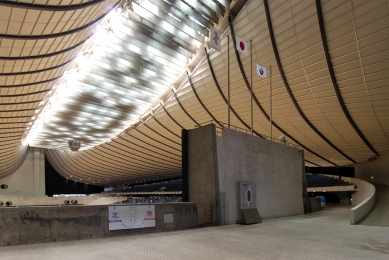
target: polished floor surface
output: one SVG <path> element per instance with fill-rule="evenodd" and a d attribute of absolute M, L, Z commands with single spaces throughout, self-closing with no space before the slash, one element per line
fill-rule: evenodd
<path fill-rule="evenodd" d="M 60 242 L 4 247 L 0 247 L 0 260 L 22 259 L 57 260 L 67 259 L 94 260 L 100 259 L 109 260 L 132 259 L 176 259 L 180 260 L 189 259 L 308 259 L 389 259 L 389 227 L 381 227 L 358 225 L 353 226 L 349 225 L 349 207 L 343 206 L 328 206 L 326 210 L 307 215 L 268 220 L 260 224 L 246 226 L 242 225 L 233 225 L 202 228 L 189 230 L 106 238 Z"/>

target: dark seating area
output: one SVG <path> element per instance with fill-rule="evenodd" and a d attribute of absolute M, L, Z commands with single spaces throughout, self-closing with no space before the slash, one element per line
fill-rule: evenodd
<path fill-rule="evenodd" d="M 162 203 L 173 203 L 182 202 L 182 200 L 180 196 L 148 196 L 144 197 L 129 197 L 121 202 L 112 203 L 115 204 L 144 204 L 155 203 L 153 204 Z"/>
<path fill-rule="evenodd" d="M 170 181 L 156 183 L 134 186 L 127 189 L 126 188 L 126 192 L 155 192 L 159 191 L 172 192 L 177 192 L 182 190 L 182 180 L 174 180 Z"/>
<path fill-rule="evenodd" d="M 351 183 L 336 179 L 336 178 L 323 175 L 313 174 L 307 174 L 307 187 L 309 188 L 314 187 L 318 187 L 337 186 L 345 186 L 352 185 Z"/>

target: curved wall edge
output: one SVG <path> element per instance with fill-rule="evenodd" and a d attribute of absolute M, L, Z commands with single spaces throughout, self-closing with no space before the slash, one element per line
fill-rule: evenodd
<path fill-rule="evenodd" d="M 342 180 L 346 181 L 353 184 L 359 190 L 352 194 L 352 202 L 353 208 L 350 209 L 350 224 L 355 225 L 365 218 L 371 211 L 375 205 L 375 189 L 374 185 L 367 181 L 356 178 L 342 177 Z M 333 177 L 338 179 L 339 177 L 331 175 L 325 175 L 328 176 Z"/>

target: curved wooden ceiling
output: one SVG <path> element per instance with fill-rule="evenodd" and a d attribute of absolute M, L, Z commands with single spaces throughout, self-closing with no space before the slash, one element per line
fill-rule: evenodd
<path fill-rule="evenodd" d="M 141 0 L 120 2 L 132 6 L 121 32 L 110 34 L 110 44 L 103 48 L 104 55 L 90 63 L 94 70 L 81 82 L 107 94 L 107 99 L 115 100 L 123 98 L 123 93 L 111 94 L 111 90 L 127 90 L 126 98 L 135 99 L 138 92 L 145 93 L 145 98 L 154 105 L 150 108 L 146 107 L 133 114 L 135 121 L 127 124 L 121 123 L 134 109 L 126 103 L 113 109 L 121 115 L 113 118 L 113 123 L 92 130 L 111 139 L 99 145 L 97 137 L 81 140 L 92 148 L 73 153 L 65 148 L 67 140 L 78 130 L 72 125 L 74 113 L 87 112 L 85 123 L 93 123 L 94 112 L 87 111 L 78 104 L 92 105 L 96 108 L 111 109 L 100 99 L 96 99 L 93 92 L 84 92 L 76 98 L 76 104 L 67 106 L 67 112 L 57 112 L 57 122 L 40 134 L 33 145 L 46 148 L 46 156 L 59 173 L 72 180 L 101 185 L 119 185 L 132 181 L 181 174 L 181 129 L 189 129 L 215 121 L 218 126 L 227 123 L 227 107 L 228 57 L 230 62 L 231 106 L 231 124 L 241 131 L 250 131 L 250 77 L 252 73 L 254 101 L 254 132 L 267 138 L 270 134 L 268 118 L 270 114 L 269 81 L 256 75 L 255 67 L 250 70 L 250 58 L 234 50 L 234 37 L 230 37 L 229 52 L 227 36 L 233 33 L 253 43 L 253 62 L 272 68 L 273 104 L 273 139 L 285 133 L 288 142 L 305 150 L 306 165 L 334 166 L 352 164 L 387 152 L 389 148 L 389 13 L 386 1 L 323 1 L 249 1 L 240 9 L 245 0 L 232 2 L 232 14 L 228 16 L 229 2 L 225 0 Z M 59 0 L 38 2 L 24 1 L 23 7 L 15 3 L 1 6 L 0 13 L 7 8 L 9 15 L 1 13 L 0 20 L 6 18 L 9 25 L 0 29 L 1 129 L 0 150 L 9 165 L 18 165 L 27 149 L 19 142 L 50 97 L 49 93 L 67 69 L 74 66 L 77 54 L 82 48 L 82 43 L 93 33 L 98 22 L 93 23 L 118 3 L 114 1 L 76 2 Z M 216 23 L 218 29 L 224 33 L 221 53 L 203 47 L 211 23 Z M 149 85 L 154 81 L 168 89 L 157 93 Z M 139 80 L 135 89 L 125 83 L 126 77 Z M 124 129 L 118 136 L 109 136 L 110 128 Z M 4 175 L 12 172 L 10 167 L 0 171 Z M 172 74 L 165 69 L 174 67 L 179 65 Z M 189 73 L 183 69 L 188 62 L 190 66 Z M 159 52 L 150 55 L 151 46 Z M 95 80 L 97 74 L 103 80 Z M 40 20 L 44 12 L 46 19 Z"/>

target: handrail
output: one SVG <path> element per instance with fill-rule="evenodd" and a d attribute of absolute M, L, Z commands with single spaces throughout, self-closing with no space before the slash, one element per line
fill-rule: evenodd
<path fill-rule="evenodd" d="M 370 188 L 370 192 L 366 195 L 365 199 L 362 201 L 357 205 L 350 209 L 350 223 L 351 225 L 355 225 L 359 223 L 373 210 L 376 200 L 376 191 L 374 185 L 368 182 L 361 180 L 360 179 L 361 183 L 358 185 L 358 189 L 361 190 L 361 186 L 366 189 Z M 364 185 L 361 185 L 363 181 Z"/>
<path fill-rule="evenodd" d="M 222 127 L 219 126 L 215 124 L 216 130 L 216 132 L 218 136 L 222 136 L 222 132 L 221 131 L 217 131 L 217 129 L 229 128 L 234 130 L 237 131 L 252 135 L 260 138 L 264 138 L 264 139 L 279 143 L 284 144 L 288 146 L 293 147 L 299 149 L 299 146 L 295 144 L 284 141 L 279 140 L 274 138 L 269 137 L 271 136 L 262 135 L 264 134 L 259 135 L 254 132 L 251 132 L 251 130 L 246 129 L 239 127 L 231 125 L 228 128 L 228 124 L 227 124 L 223 122 L 212 120 L 207 120 L 209 121 L 204 121 L 206 122 L 196 124 L 195 127 L 196 128 L 210 124 L 214 123 L 214 122 L 222 126 Z"/>

